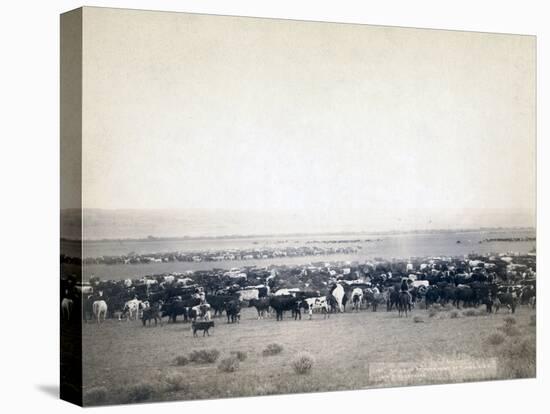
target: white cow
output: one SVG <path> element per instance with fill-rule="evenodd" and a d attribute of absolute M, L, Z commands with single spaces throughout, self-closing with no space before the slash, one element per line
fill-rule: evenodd
<path fill-rule="evenodd" d="M 308 307 L 309 320 L 312 318 L 312 313 L 320 312 L 324 314 L 326 319 L 328 312 L 330 311 L 326 296 L 318 297 L 307 298 L 304 300 Z"/>
<path fill-rule="evenodd" d="M 119 317 L 119 321 L 123 315 L 125 315 L 128 321 L 132 319 L 136 319 L 136 321 L 139 317 L 139 311 L 144 308 L 144 303 L 136 298 L 128 301 L 124 304 L 123 311 L 121 317 Z"/>
<path fill-rule="evenodd" d="M 341 284 L 336 284 L 336 286 L 332 293 L 337 302 L 338 306 L 340 312 L 343 312 L 343 304 L 342 304 L 345 293 L 344 289 Z"/>
<path fill-rule="evenodd" d="M 175 276 L 171 275 L 166 275 L 168 276 L 164 276 L 164 282 L 169 283 L 167 284 L 171 284 L 174 283 L 175 279 Z"/>
<path fill-rule="evenodd" d="M 296 292 L 298 292 L 301 290 L 297 288 L 285 289 L 287 288 L 283 288 L 278 290 L 274 293 L 274 296 L 288 295 L 292 295 L 295 296 Z"/>
<path fill-rule="evenodd" d="M 351 297 L 352 304 L 353 308 L 353 310 L 359 311 L 363 298 L 363 290 L 357 287 L 352 290 Z"/>
<path fill-rule="evenodd" d="M 420 288 L 421 287 L 428 288 L 429 286 L 429 281 L 423 280 L 414 280 L 412 283 L 412 287 Z"/>
<path fill-rule="evenodd" d="M 101 321 L 101 317 L 103 314 L 103 321 L 105 321 L 108 309 L 107 304 L 104 300 L 97 300 L 93 302 L 92 307 L 93 314 L 95 318 L 97 318 L 98 325 Z"/>
<path fill-rule="evenodd" d="M 239 299 L 241 301 L 249 301 L 253 299 L 258 300 L 259 298 L 259 290 L 257 289 L 244 289 L 246 290 L 242 290 L 238 291 Z"/>

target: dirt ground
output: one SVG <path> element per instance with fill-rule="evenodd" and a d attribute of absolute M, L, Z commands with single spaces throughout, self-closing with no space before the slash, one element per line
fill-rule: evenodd
<path fill-rule="evenodd" d="M 99 326 L 94 323 L 83 325 L 84 392 L 89 394 L 88 403 L 121 403 L 137 401 L 161 401 L 327 391 L 381 387 L 503 379 L 518 376 L 517 371 L 504 370 L 503 351 L 518 344 L 534 350 L 535 342 L 534 310 L 524 306 L 516 310 L 514 328 L 503 333 L 499 329 L 511 315 L 502 310 L 497 314 L 485 315 L 482 308 L 475 310 L 476 316 L 465 316 L 466 311 L 442 310 L 432 315 L 424 309 L 415 309 L 408 318 L 398 316 L 396 312 L 362 310 L 358 313 L 335 314 L 326 319 L 315 313 L 311 321 L 304 315 L 301 321 L 294 321 L 288 312 L 281 323 L 271 319 L 258 320 L 253 308 L 243 309 L 240 324 L 227 324 L 225 318 L 217 318 L 210 337 L 193 337 L 189 323 L 165 324 L 143 328 L 140 321 L 123 322 L 108 320 Z M 221 352 L 217 362 L 208 364 L 189 363 L 179 367 L 174 359 L 199 349 L 215 349 Z M 247 356 L 235 372 L 223 372 L 218 369 L 218 361 L 230 356 L 233 351 L 244 351 Z M 295 373 L 292 363 L 296 355 L 306 351 L 314 360 L 313 368 L 306 376 Z M 264 356 L 261 352 L 272 342 L 281 345 L 283 349 L 278 355 Z M 177 387 L 167 388 L 162 386 L 164 377 L 173 375 L 183 380 Z M 535 376 L 534 362 L 530 356 L 528 362 L 516 361 L 530 366 L 521 376 Z M 127 394 L 137 384 L 145 384 L 145 395 Z M 496 333 L 504 342 L 489 343 L 488 337 Z M 94 400 L 99 391 L 101 398 Z"/>

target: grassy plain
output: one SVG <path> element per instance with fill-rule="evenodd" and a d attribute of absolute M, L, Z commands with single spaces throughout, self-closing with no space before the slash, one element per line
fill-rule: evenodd
<path fill-rule="evenodd" d="M 189 324 L 182 322 L 142 328 L 141 322 L 123 322 L 108 320 L 101 325 L 91 324 L 83 325 L 83 346 L 85 403 L 98 404 L 196 399 L 329 391 L 383 387 L 500 379 L 535 376 L 535 310 L 522 306 L 514 316 L 514 329 L 504 329 L 508 315 L 502 311 L 498 314 L 485 315 L 480 307 L 472 317 L 460 311 L 442 310 L 435 313 L 418 308 L 407 318 L 381 310 L 375 313 L 366 310 L 356 313 L 336 314 L 325 320 L 323 316 L 314 314 L 312 320 L 293 321 L 288 313 L 284 321 L 278 323 L 273 319 L 257 320 L 254 309 L 243 309 L 241 323 L 228 325 L 224 317 L 217 320 L 210 337 L 193 337 Z M 213 363 L 186 362 L 185 358 L 180 358 L 181 366 L 175 362 L 177 357 L 188 357 L 191 352 L 201 350 L 219 350 L 219 359 Z M 314 357 L 313 368 L 302 376 L 293 370 L 293 358 L 303 351 Z M 218 368 L 218 362 L 238 351 L 244 356 L 231 373 Z M 263 350 L 272 343 L 282 346 L 282 351 L 273 355 L 264 355 Z M 494 340 L 494 334 L 502 336 L 502 341 Z"/>

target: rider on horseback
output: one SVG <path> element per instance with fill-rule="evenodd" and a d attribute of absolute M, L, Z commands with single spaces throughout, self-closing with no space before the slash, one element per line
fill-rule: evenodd
<path fill-rule="evenodd" d="M 401 292 L 405 292 L 409 295 L 410 299 L 410 303 L 412 303 L 412 296 L 410 292 L 409 293 L 409 288 L 408 279 L 404 278 L 402 281 L 401 286 Z"/>

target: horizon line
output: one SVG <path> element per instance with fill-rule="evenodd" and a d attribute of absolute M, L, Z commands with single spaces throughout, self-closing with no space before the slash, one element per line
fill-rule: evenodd
<path fill-rule="evenodd" d="M 408 234 L 459 232 L 492 231 L 497 230 L 502 231 L 513 230 L 536 231 L 536 227 L 528 226 L 490 226 L 486 227 L 482 226 L 480 227 L 450 228 L 428 229 L 390 230 L 359 231 L 325 232 L 309 232 L 287 233 L 276 234 L 272 233 L 268 234 L 231 234 L 212 236 L 157 236 L 149 235 L 145 237 L 133 238 L 112 238 L 90 239 L 73 239 L 65 237 L 60 237 L 60 241 L 73 242 L 100 242 L 133 241 L 137 242 L 156 241 L 210 240 L 225 239 L 236 239 L 259 238 L 263 237 L 268 238 L 291 237 L 316 236 L 355 235 L 385 235 Z"/>

